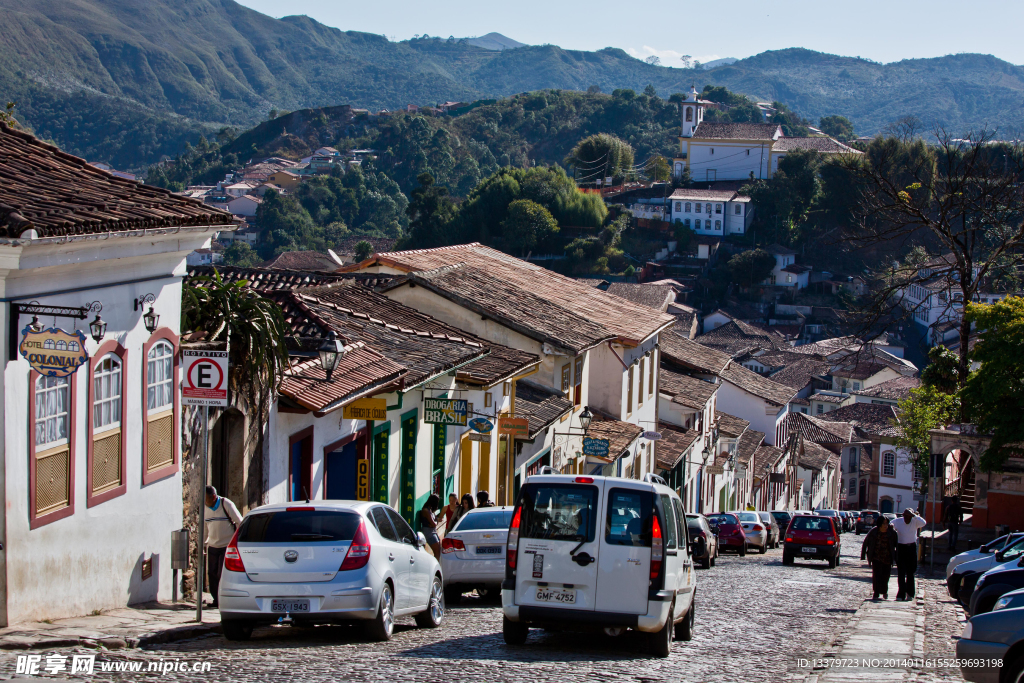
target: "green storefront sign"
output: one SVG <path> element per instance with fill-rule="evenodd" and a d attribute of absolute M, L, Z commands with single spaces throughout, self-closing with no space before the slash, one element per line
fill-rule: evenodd
<path fill-rule="evenodd" d="M 416 410 L 401 417 L 401 436 L 402 446 L 400 486 L 400 514 L 415 528 L 416 499 L 415 491 L 416 439 L 417 415 Z"/>
<path fill-rule="evenodd" d="M 373 442 L 373 461 L 374 483 L 372 489 L 373 500 L 384 503 L 389 503 L 388 494 L 389 452 L 390 422 L 387 422 L 374 429 Z"/>
<path fill-rule="evenodd" d="M 444 469 L 445 465 L 446 425 L 437 424 L 433 426 L 432 464 L 431 491 L 444 498 L 444 491 L 442 491 Z M 448 501 L 443 501 L 446 505 Z"/>
<path fill-rule="evenodd" d="M 424 419 L 425 423 L 463 426 L 467 426 L 468 402 L 464 399 L 430 398 L 424 400 Z"/>

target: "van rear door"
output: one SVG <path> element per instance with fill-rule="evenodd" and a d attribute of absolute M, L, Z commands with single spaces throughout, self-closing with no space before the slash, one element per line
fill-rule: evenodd
<path fill-rule="evenodd" d="M 652 549 L 652 522 L 654 515 L 654 494 L 650 487 L 638 483 L 634 486 L 627 481 L 615 481 L 607 486 L 604 530 L 599 567 L 597 610 L 607 612 L 647 615 Z"/>
<path fill-rule="evenodd" d="M 519 501 L 521 512 L 516 579 L 515 602 L 519 605 L 594 611 L 597 589 L 600 540 L 598 522 L 603 484 L 601 480 L 577 483 L 573 479 L 540 481 L 535 477 L 522 488 Z"/>

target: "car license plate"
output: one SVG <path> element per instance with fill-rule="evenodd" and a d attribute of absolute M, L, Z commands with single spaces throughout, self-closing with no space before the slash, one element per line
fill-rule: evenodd
<path fill-rule="evenodd" d="M 800 552 L 809 553 L 816 553 L 817 549 L 818 548 L 812 547 L 802 547 Z"/>
<path fill-rule="evenodd" d="M 501 546 L 476 546 L 476 554 L 500 554 L 502 549 Z"/>
<path fill-rule="evenodd" d="M 310 610 L 310 601 L 307 599 L 272 599 L 271 604 L 271 611 L 281 613 L 295 613 L 304 612 L 308 613 Z"/>
<path fill-rule="evenodd" d="M 554 602 L 564 604 L 575 604 L 576 598 L 576 590 L 555 589 L 543 588 L 537 588 L 536 595 L 536 600 L 540 602 Z"/>

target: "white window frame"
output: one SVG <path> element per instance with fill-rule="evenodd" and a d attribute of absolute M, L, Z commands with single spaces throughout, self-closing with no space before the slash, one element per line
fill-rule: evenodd
<path fill-rule="evenodd" d="M 174 407 L 174 389 L 173 385 L 174 375 L 174 347 L 169 341 L 161 339 L 154 343 L 148 351 L 146 360 L 147 364 L 146 412 L 149 416 L 172 411 Z M 150 407 L 150 389 L 163 386 L 168 385 L 167 396 L 167 402 Z M 155 363 L 166 363 L 167 373 L 160 372 L 160 366 Z M 166 348 L 166 353 L 154 354 L 158 349 L 162 351 Z"/>
<path fill-rule="evenodd" d="M 35 380 L 35 396 L 36 406 L 32 437 L 35 441 L 35 450 L 37 454 L 69 443 L 71 426 L 70 421 L 71 402 L 73 398 L 71 394 L 71 377 L 52 377 L 40 375 Z M 65 393 L 63 410 L 47 414 L 39 408 L 46 406 L 46 397 L 51 394 L 55 394 L 62 391 Z M 44 427 L 43 433 L 48 431 L 45 427 L 49 422 L 59 426 L 61 420 L 64 425 L 64 434 L 51 441 L 39 442 L 40 425 Z"/>
<path fill-rule="evenodd" d="M 123 365 L 122 359 L 114 353 L 108 353 L 96 363 L 92 376 L 93 388 L 93 404 L 90 409 L 94 435 L 120 428 L 123 414 L 123 398 L 121 394 Z M 105 406 L 110 406 L 110 420 L 101 423 L 97 418 L 97 410 Z"/>
<path fill-rule="evenodd" d="M 896 454 L 892 451 L 886 451 L 882 457 L 882 476 L 891 477 L 896 477 Z"/>

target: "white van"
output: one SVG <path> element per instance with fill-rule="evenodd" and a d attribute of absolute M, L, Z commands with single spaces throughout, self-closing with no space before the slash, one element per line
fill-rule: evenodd
<path fill-rule="evenodd" d="M 653 654 L 668 657 L 673 639 L 691 640 L 694 625 L 696 581 L 683 506 L 678 496 L 661 478 L 649 473 L 644 481 L 611 477 L 544 474 L 530 477 L 517 498 L 507 541 L 505 580 L 502 584 L 503 633 L 506 644 L 523 644 L 531 627 L 587 629 L 601 629 L 614 636 L 629 628 L 648 633 Z M 696 556 L 703 556 L 702 548 L 693 548 Z"/>

